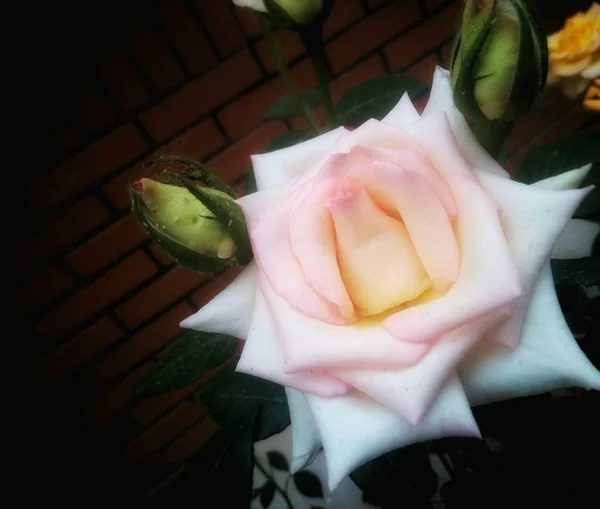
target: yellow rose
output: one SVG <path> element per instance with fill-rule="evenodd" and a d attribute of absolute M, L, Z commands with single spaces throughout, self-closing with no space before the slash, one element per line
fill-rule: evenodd
<path fill-rule="evenodd" d="M 596 112 L 600 113 L 600 79 L 595 79 L 593 83 L 589 87 L 586 93 L 584 100 L 584 106 L 587 110 Z"/>
<path fill-rule="evenodd" d="M 559 84 L 567 96 L 573 98 L 582 93 L 593 79 L 600 77 L 600 5 L 594 1 L 586 13 L 577 13 L 567 21 L 561 30 L 548 37 L 549 61 L 549 67 L 548 84 Z"/>

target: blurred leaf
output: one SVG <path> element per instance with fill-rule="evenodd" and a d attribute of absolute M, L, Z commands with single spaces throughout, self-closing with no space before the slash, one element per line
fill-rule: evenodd
<path fill-rule="evenodd" d="M 555 286 L 559 287 L 565 285 L 578 284 L 584 286 L 591 286 L 600 283 L 600 259 L 592 257 L 585 258 L 562 260 L 555 259 L 551 260 L 551 265 Z"/>
<path fill-rule="evenodd" d="M 289 408 L 286 400 L 285 402 L 275 401 L 263 402 L 261 406 L 261 411 L 259 415 L 259 424 L 256 437 L 256 440 L 262 440 L 281 432 L 289 426 L 291 422 L 290 421 Z"/>
<path fill-rule="evenodd" d="M 516 180 L 529 184 L 581 167 L 592 162 L 592 167 L 582 186 L 594 184 L 595 188 L 586 198 L 575 213 L 575 217 L 589 217 L 600 211 L 600 169 L 600 142 L 600 129 L 589 129 L 557 142 L 531 149 L 516 174 Z"/>
<path fill-rule="evenodd" d="M 372 118 L 380 120 L 396 105 L 406 91 L 413 101 L 427 92 L 428 86 L 423 82 L 410 76 L 402 75 L 387 75 L 377 77 L 359 85 L 345 93 L 336 105 L 336 109 L 340 124 L 344 125 L 357 126 Z"/>
<path fill-rule="evenodd" d="M 249 172 L 246 180 L 245 191 L 246 194 L 251 194 L 256 192 L 257 190 L 256 177 L 255 178 L 254 168 L 252 167 Z"/>
<path fill-rule="evenodd" d="M 262 507 L 266 509 L 270 505 L 273 500 L 275 492 L 275 485 L 270 479 L 262 488 L 260 492 L 260 500 Z"/>
<path fill-rule="evenodd" d="M 289 466 L 288 462 L 286 458 L 283 454 L 278 451 L 271 450 L 267 452 L 267 458 L 269 463 L 273 468 L 284 471 L 289 471 Z"/>
<path fill-rule="evenodd" d="M 219 334 L 193 331 L 189 331 L 180 338 L 176 342 L 140 382 L 133 392 L 133 397 L 142 397 L 153 396 L 184 387 L 194 382 L 209 370 L 221 365 L 231 358 L 235 352 L 238 340 L 230 336 Z"/>
<path fill-rule="evenodd" d="M 307 470 L 303 470 L 293 475 L 294 482 L 299 492 L 306 497 L 317 498 L 323 498 L 323 491 L 320 479 L 313 473 Z"/>
<path fill-rule="evenodd" d="M 289 147 L 308 140 L 316 136 L 315 132 L 304 130 L 299 130 L 295 131 L 290 131 L 282 134 L 273 139 L 263 150 L 262 153 L 265 153 Z"/>
<path fill-rule="evenodd" d="M 290 96 L 285 96 L 272 104 L 268 109 L 264 115 L 264 119 L 268 120 L 279 119 L 284 119 L 303 114 L 298 109 L 296 105 L 292 100 Z M 299 94 L 306 108 L 311 109 L 322 103 L 322 94 L 318 91 L 311 90 L 309 91 L 300 91 Z"/>

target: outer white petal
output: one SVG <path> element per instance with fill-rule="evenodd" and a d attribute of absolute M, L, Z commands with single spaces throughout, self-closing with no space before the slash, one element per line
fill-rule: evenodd
<path fill-rule="evenodd" d="M 554 389 L 578 386 L 590 389 L 600 390 L 600 374 L 577 345 L 561 311 L 556 295 L 550 265 L 546 264 L 535 290 L 527 312 L 520 344 L 515 350 L 510 350 L 488 341 L 479 345 L 471 351 L 459 367 L 459 374 L 469 401 L 473 405 L 482 404 L 549 391 Z"/>
<path fill-rule="evenodd" d="M 220 333 L 234 336 L 241 339 L 246 339 L 248 335 L 255 302 L 255 296 L 258 285 L 258 271 L 255 263 L 251 262 L 238 276 L 232 283 L 193 315 L 185 319 L 180 323 L 181 327 L 200 331 Z"/>
<path fill-rule="evenodd" d="M 263 12 L 268 12 L 264 4 L 263 0 L 233 0 L 234 4 L 241 7 L 247 7 Z"/>
<path fill-rule="evenodd" d="M 459 381 L 455 376 L 448 384 L 422 421 L 416 427 L 410 424 L 364 394 L 357 392 L 339 398 L 323 398 L 307 395 L 307 399 L 317 424 L 324 448 L 328 470 L 329 488 L 333 489 L 349 474 L 360 465 L 389 451 L 420 441 L 448 436 L 479 436 L 479 431 Z"/>
<path fill-rule="evenodd" d="M 412 103 L 408 94 L 405 92 L 398 103 L 382 120 L 383 122 L 400 127 L 404 127 L 409 124 L 418 120 L 419 120 L 420 116 Z"/>
<path fill-rule="evenodd" d="M 346 128 L 341 127 L 315 138 L 293 146 L 264 154 L 255 155 L 251 156 L 258 190 L 281 186 L 287 186 L 313 168 L 321 165 L 325 162 L 337 140 L 347 132 Z"/>
<path fill-rule="evenodd" d="M 320 437 L 309 406 L 304 393 L 290 388 L 286 388 L 292 431 L 292 450 L 291 473 L 297 472 L 312 462 L 321 449 Z"/>
<path fill-rule="evenodd" d="M 551 257 L 559 259 L 572 259 L 590 256 L 596 238 L 600 232 L 600 225 L 593 222 L 580 219 L 572 219 L 567 224 L 555 245 L 552 251 Z"/>
<path fill-rule="evenodd" d="M 337 396 L 345 394 L 351 389 L 348 385 L 324 372 L 300 372 L 292 374 L 284 372 L 285 361 L 279 339 L 280 334 L 272 318 L 260 289 L 256 289 L 255 305 L 247 339 L 240 359 L 236 367 L 236 371 L 263 378 L 285 386 L 294 388 L 327 397 Z"/>
<path fill-rule="evenodd" d="M 532 184 L 535 187 L 551 190 L 565 190 L 578 188 L 591 169 L 591 164 L 587 164 L 579 168 L 568 171 L 555 176 L 544 179 Z"/>
<path fill-rule="evenodd" d="M 534 186 L 529 186 L 487 173 L 481 172 L 478 176 L 481 183 L 489 192 L 499 205 L 502 224 L 514 261 L 519 273 L 523 294 L 514 305 L 512 316 L 493 334 L 498 343 L 514 348 L 518 343 L 519 335 L 532 290 L 539 276 L 541 268 L 550 255 L 552 248 L 577 207 L 591 188 L 560 191 L 549 190 Z"/>
<path fill-rule="evenodd" d="M 510 176 L 483 148 L 476 139 L 467 123 L 462 115 L 454 105 L 453 92 L 450 81 L 449 72 L 437 66 L 433 79 L 429 100 L 423 113 L 423 117 L 441 111 L 445 112 L 449 120 L 455 137 L 460 148 L 468 162 L 473 168 L 478 168 L 484 171 L 506 177 Z"/>

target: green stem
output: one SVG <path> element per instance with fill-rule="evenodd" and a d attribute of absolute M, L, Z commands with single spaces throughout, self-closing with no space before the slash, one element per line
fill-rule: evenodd
<path fill-rule="evenodd" d="M 289 73 L 287 66 L 267 21 L 263 15 L 257 14 L 258 19 L 266 40 L 269 49 L 273 56 L 278 70 L 290 92 L 290 97 L 296 108 L 302 115 L 310 126 L 315 132 L 320 133 L 321 129 L 315 121 L 309 110 L 306 107 Z"/>
<path fill-rule="evenodd" d="M 317 80 L 319 90 L 322 95 L 324 107 L 328 123 L 330 127 L 338 127 L 338 122 L 336 113 L 331 94 L 330 85 L 330 75 L 327 63 L 327 59 L 324 47 L 322 35 L 322 25 L 315 24 L 306 30 L 299 33 L 310 57 Z"/>
<path fill-rule="evenodd" d="M 513 123 L 507 124 L 495 123 L 485 120 L 487 121 L 475 122 L 473 124 L 473 132 L 480 143 L 495 160 L 498 160 L 503 144 L 508 136 L 513 127 Z"/>
<path fill-rule="evenodd" d="M 289 509 L 294 509 L 292 502 L 288 495 L 286 491 L 279 486 L 275 481 L 273 477 L 259 461 L 255 456 L 255 464 L 259 470 L 263 473 L 267 479 L 271 481 L 274 486 L 276 491 L 277 491 L 281 494 Z"/>

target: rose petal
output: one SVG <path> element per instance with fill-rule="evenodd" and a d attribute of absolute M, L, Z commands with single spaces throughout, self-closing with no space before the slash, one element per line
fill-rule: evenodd
<path fill-rule="evenodd" d="M 260 289 L 257 289 L 254 311 L 248 337 L 246 341 L 239 361 L 236 367 L 236 371 L 245 373 L 278 383 L 284 386 L 327 397 L 343 395 L 349 391 L 350 387 L 346 384 L 325 373 L 313 372 L 307 372 L 291 374 L 284 372 L 284 359 L 281 347 L 278 340 L 278 331 L 273 321 Z"/>
<path fill-rule="evenodd" d="M 485 316 L 447 334 L 436 342 L 431 349 L 420 362 L 406 369 L 376 370 L 360 369 L 331 371 L 335 376 L 362 391 L 414 425 L 419 423 L 444 385 L 466 353 L 491 329 L 508 316 L 506 309 Z"/>
<path fill-rule="evenodd" d="M 345 287 L 353 302 L 363 315 L 374 315 L 382 312 L 416 298 L 432 285 L 415 249 L 406 228 L 402 222 L 387 215 L 376 205 L 362 187 L 345 199 L 330 200 L 329 207 L 335 230 L 329 236 L 337 245 L 337 261 L 334 256 L 335 265 L 339 267 Z"/>
<path fill-rule="evenodd" d="M 476 405 L 550 391 L 554 389 L 579 386 L 590 389 L 600 390 L 600 373 L 591 363 L 579 348 L 565 320 L 556 296 L 551 269 L 547 263 L 535 288 L 527 312 L 519 346 L 514 350 L 508 350 L 489 340 L 481 343 L 471 351 L 459 367 L 459 374 L 470 403 Z"/>
<path fill-rule="evenodd" d="M 453 378 L 420 424 L 415 427 L 365 395 L 355 392 L 343 397 L 329 399 L 308 395 L 307 400 L 313 413 L 323 444 L 328 470 L 329 486 L 332 490 L 351 472 L 360 465 L 387 452 L 416 442 L 448 436 L 480 436 L 479 431 L 459 382 Z"/>
<path fill-rule="evenodd" d="M 251 262 L 237 277 L 232 283 L 195 313 L 180 323 L 181 327 L 200 331 L 220 333 L 234 336 L 241 339 L 246 339 L 248 335 L 254 307 L 256 290 L 258 286 L 258 271 L 255 263 Z"/>
<path fill-rule="evenodd" d="M 561 190 L 574 189 L 578 187 L 588 174 L 591 168 L 591 164 L 587 164 L 579 168 L 568 171 L 539 181 L 532 184 L 535 187 L 552 190 Z"/>
<path fill-rule="evenodd" d="M 287 186 L 313 168 L 320 167 L 329 155 L 336 142 L 348 131 L 341 127 L 315 138 L 293 146 L 265 154 L 253 155 L 252 160 L 258 190 L 281 186 Z"/>
<path fill-rule="evenodd" d="M 457 144 L 470 166 L 476 168 L 505 177 L 509 177 L 508 173 L 486 152 L 476 139 L 464 118 L 455 106 L 449 72 L 440 67 L 436 67 L 428 102 L 423 113 L 422 118 L 441 111 L 446 113 Z"/>
<path fill-rule="evenodd" d="M 550 255 L 552 248 L 578 205 L 592 188 L 560 191 L 549 190 L 534 186 L 530 186 L 489 174 L 480 174 L 480 180 L 482 184 L 494 198 L 500 208 L 500 213 L 506 239 L 519 274 L 523 295 L 514 305 L 511 318 L 493 333 L 494 340 L 513 349 L 518 343 L 519 335 L 532 289 L 543 265 Z"/>
<path fill-rule="evenodd" d="M 313 369 L 343 368 L 356 367 L 364 368 L 391 367 L 396 369 L 416 363 L 429 350 L 429 345 L 398 341 L 382 328 L 379 321 L 362 320 L 356 324 L 344 326 L 337 326 L 309 317 L 294 309 L 272 289 L 268 281 L 261 281 L 262 292 L 271 310 L 271 314 L 279 327 L 280 335 L 286 360 L 286 371 L 291 373 Z"/>
<path fill-rule="evenodd" d="M 418 120 L 420 116 L 413 104 L 407 92 L 405 92 L 398 103 L 381 121 L 399 127 L 403 127 Z"/>
<path fill-rule="evenodd" d="M 342 317 L 351 318 L 354 313 L 354 308 L 341 277 L 337 259 L 336 238 L 332 218 L 326 206 L 327 201 L 334 191 L 336 184 L 330 181 L 318 186 L 301 201 L 290 216 L 289 227 L 289 236 L 291 248 L 302 269 L 305 278 L 309 285 L 321 296 L 337 306 Z"/>
<path fill-rule="evenodd" d="M 348 175 L 348 180 L 357 186 L 364 187 L 377 204 L 388 213 L 392 211 L 398 213 L 404 223 L 420 259 L 437 291 L 445 291 L 457 278 L 460 260 L 459 250 L 450 220 L 439 198 L 429 185 L 426 179 L 416 173 L 409 171 L 400 171 L 391 164 L 376 161 L 367 165 L 358 165 Z"/>
<path fill-rule="evenodd" d="M 309 406 L 304 393 L 292 389 L 286 388 L 292 431 L 292 458 L 290 472 L 293 474 L 302 469 L 312 462 L 322 447 L 318 431 Z"/>
<path fill-rule="evenodd" d="M 572 219 L 567 224 L 554 246 L 552 250 L 551 257 L 557 259 L 573 259 L 591 256 L 593 247 L 597 237 L 600 232 L 600 225 L 591 221 L 576 219 Z"/>
<path fill-rule="evenodd" d="M 256 198 L 245 200 L 238 200 L 247 220 L 249 234 L 256 262 L 261 273 L 265 274 L 275 291 L 297 309 L 308 316 L 316 317 L 327 322 L 339 324 L 348 323 L 349 320 L 341 316 L 336 306 L 321 298 L 306 281 L 301 267 L 292 250 L 289 240 L 289 205 L 284 201 L 264 210 L 264 214 L 259 216 L 254 209 L 261 210 L 259 199 L 262 192 L 258 192 Z"/>
<path fill-rule="evenodd" d="M 409 341 L 430 341 L 441 337 L 446 333 L 500 308 L 513 301 L 521 295 L 518 273 L 505 240 L 503 231 L 494 205 L 481 187 L 473 179 L 460 176 L 446 178 L 459 211 L 456 221 L 456 229 L 461 251 L 461 266 L 457 281 L 443 297 L 425 304 L 408 308 L 389 317 L 384 322 L 383 327 L 399 339 Z"/>

